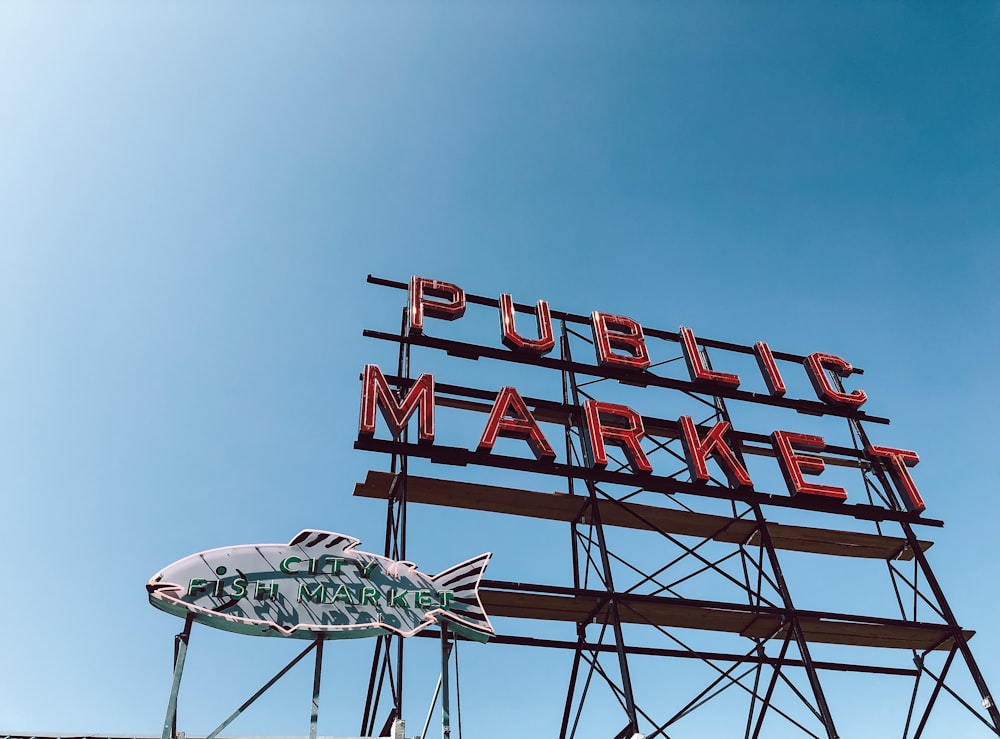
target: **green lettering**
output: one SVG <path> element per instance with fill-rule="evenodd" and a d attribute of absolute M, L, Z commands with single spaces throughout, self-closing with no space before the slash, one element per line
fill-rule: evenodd
<path fill-rule="evenodd" d="M 342 557 L 324 556 L 316 559 L 309 560 L 309 574 L 326 574 L 322 571 L 329 565 L 331 568 L 330 574 L 338 577 L 341 573 L 341 567 L 344 561 Z"/>
<path fill-rule="evenodd" d="M 189 585 L 187 591 L 187 595 L 191 596 L 196 594 L 204 588 L 207 584 L 207 580 L 200 578 L 193 578 L 189 581 Z"/>
<path fill-rule="evenodd" d="M 381 595 L 377 588 L 366 586 L 361 589 L 360 605 L 364 606 L 367 605 L 377 605 Z"/>
<path fill-rule="evenodd" d="M 377 560 L 373 560 L 367 563 L 359 562 L 358 561 L 357 565 L 361 571 L 361 575 L 366 578 L 370 577 L 372 570 L 376 568 L 378 564 Z"/>
<path fill-rule="evenodd" d="M 234 580 L 233 585 L 234 590 L 231 596 L 233 600 L 238 600 L 243 598 L 246 594 L 247 581 L 243 578 L 238 578 Z"/>
<path fill-rule="evenodd" d="M 326 587 L 321 584 L 316 584 L 311 591 L 305 583 L 299 585 L 297 597 L 297 602 L 301 602 L 307 600 L 318 603 L 323 603 L 326 598 Z"/>
<path fill-rule="evenodd" d="M 390 607 L 397 607 L 410 608 L 410 606 L 406 599 L 408 591 L 403 590 L 395 591 L 390 589 L 389 602 Z"/>
<path fill-rule="evenodd" d="M 332 598 L 332 602 L 335 603 L 342 602 L 353 606 L 355 602 L 349 591 L 345 585 L 339 585 Z"/>
<path fill-rule="evenodd" d="M 220 580 L 215 581 L 213 592 L 213 597 L 222 597 L 224 590 L 224 581 L 220 579 Z"/>
<path fill-rule="evenodd" d="M 286 574 L 295 574 L 300 571 L 297 569 L 292 569 L 292 565 L 301 563 L 301 558 L 294 556 L 290 556 L 281 561 L 279 567 L 282 572 Z"/>
<path fill-rule="evenodd" d="M 415 606 L 423 608 L 431 608 L 434 604 L 430 594 L 430 590 L 422 589 L 416 591 L 415 598 Z"/>
<path fill-rule="evenodd" d="M 255 598 L 259 600 L 263 600 L 267 599 L 272 600 L 277 600 L 278 584 L 274 583 L 255 582 Z"/>
<path fill-rule="evenodd" d="M 443 590 L 438 593 L 441 599 L 441 607 L 445 610 L 449 610 L 451 601 L 454 599 L 455 592 L 452 590 Z"/>

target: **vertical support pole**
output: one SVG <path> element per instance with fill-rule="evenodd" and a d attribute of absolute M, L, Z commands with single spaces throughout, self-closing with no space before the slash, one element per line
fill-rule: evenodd
<path fill-rule="evenodd" d="M 381 647 L 385 637 L 379 635 L 376 639 L 369 682 L 369 688 L 364 709 L 360 734 L 363 736 L 370 734 L 369 724 L 373 728 L 375 720 L 374 717 L 373 702 L 377 711 L 377 700 L 381 682 L 376 682 L 381 655 Z"/>
<path fill-rule="evenodd" d="M 1000 736 L 1000 711 L 994 701 L 984 677 L 941 587 L 910 524 L 904 521 L 901 526 L 916 560 L 952 632 L 954 643 L 965 662 L 967 668 L 979 692 L 983 707 L 988 714 L 994 734 Z"/>
<path fill-rule="evenodd" d="M 450 708 L 449 663 L 450 652 L 448 640 L 448 629 L 446 621 L 441 621 L 441 659 L 442 671 L 441 675 L 442 705 L 442 739 L 450 739 L 451 730 L 450 725 Z"/>
<path fill-rule="evenodd" d="M 589 497 L 590 522 L 596 535 L 600 558 L 600 575 L 608 595 L 608 612 L 614 637 L 621 681 L 620 688 L 631 732 L 638 733 L 638 716 L 635 704 L 618 604 L 615 594 L 610 556 L 598 503 L 596 484 L 588 480 L 586 484 Z M 575 406 L 582 407 L 579 390 L 573 371 L 566 371 L 565 376 L 572 401 Z M 581 452 L 585 466 L 593 466 L 592 450 L 581 429 Z M 561 359 L 572 362 L 571 348 L 568 335 L 563 324 L 561 348 Z M 568 707 L 572 697 L 572 690 L 575 685 L 575 675 L 579 662 L 575 661 L 567 702 L 562 731 L 565 733 L 568 716 Z M 585 625 L 578 630 L 579 638 L 577 653 L 581 652 L 579 644 L 585 639 Z M 578 570 L 574 575 L 575 584 L 579 585 Z"/>
<path fill-rule="evenodd" d="M 761 543 L 761 549 L 767 556 L 774 579 L 774 583 L 780 594 L 789 622 L 791 633 L 795 640 L 816 704 L 816 709 L 829 739 L 839 739 L 833 718 L 809 650 L 808 642 L 803 631 L 793 603 L 790 590 L 784 577 L 773 541 L 770 535 L 765 517 L 759 503 L 753 501 L 751 505 Z M 731 418 L 724 399 L 720 396 L 714 396 L 715 407 L 719 418 L 731 423 Z M 762 706 L 756 730 L 759 732 L 769 699 Z M 707 350 L 702 350 L 702 357 L 710 369 L 712 365 Z M 745 467 L 745 462 L 742 452 L 737 445 L 735 453 L 740 461 Z M 775 666 L 775 678 L 781 668 L 780 664 Z M 787 636 L 783 649 L 788 648 Z"/>
<path fill-rule="evenodd" d="M 314 674 L 312 698 L 309 739 L 316 739 L 317 733 L 319 702 L 321 681 L 323 646 L 324 642 L 322 636 L 318 636 L 316 642 L 316 652 Z"/>
<path fill-rule="evenodd" d="M 177 665 L 181 648 L 182 638 L 182 634 L 177 634 L 174 638 L 173 660 L 173 664 L 175 671 Z M 176 706 L 175 704 L 171 721 L 171 737 L 176 738 L 177 734 L 177 715 Z"/>
<path fill-rule="evenodd" d="M 402 455 L 399 459 L 399 483 L 396 530 L 395 537 L 396 561 L 406 560 L 407 528 L 407 500 L 408 456 Z M 397 647 L 396 654 L 395 710 L 398 717 L 403 718 L 404 654 L 404 637 L 396 636 Z M 401 342 L 398 358 L 399 375 L 411 379 L 411 344 Z M 409 324 L 408 305 L 402 310 L 400 334 L 409 336 Z M 404 428 L 401 437 L 405 443 L 409 439 L 408 428 Z"/>
<path fill-rule="evenodd" d="M 940 610 L 952 632 L 954 641 L 980 694 L 983 707 L 989 716 L 991 727 L 996 735 L 1000 736 L 1000 711 L 994 701 L 984 677 L 969 647 L 965 637 L 911 525 L 905 521 L 901 521 L 900 526 L 910 548 L 914 555 L 915 567 L 922 572 Z M 882 464 L 873 462 L 871 469 L 881 485 L 888 499 L 898 508 L 898 503 L 893 494 L 894 489 Z M 850 419 L 849 423 L 853 425 L 864 448 L 868 448 L 872 445 L 865 429 L 860 420 Z M 835 373 L 829 373 L 841 392 L 844 387 L 840 377 Z M 914 604 L 917 604 L 916 571 L 914 577 Z M 916 617 L 916 607 L 914 607 L 914 620 Z"/>
<path fill-rule="evenodd" d="M 386 677 L 392 703 L 387 724 L 398 719 L 402 722 L 403 708 L 403 678 L 404 638 L 387 635 L 378 639 L 373 657 L 368 690 L 362 722 L 362 734 L 374 733 Z M 388 497 L 384 549 L 384 556 L 398 561 L 406 559 L 406 482 L 408 471 L 408 461 L 406 456 L 393 453 L 389 470 L 396 476 Z M 400 341 L 397 359 L 397 375 L 410 379 L 410 344 Z M 405 338 L 409 332 L 408 307 L 403 306 L 399 327 L 399 338 Z M 404 443 L 408 439 L 408 430 L 404 428 L 401 439 Z"/>
<path fill-rule="evenodd" d="M 838 734 L 815 667 L 810 654 L 807 640 L 803 631 L 791 597 L 790 591 L 784 578 L 773 542 L 770 536 L 766 521 L 759 503 L 753 502 L 752 507 L 761 541 L 769 560 L 776 584 L 781 595 L 784 608 L 788 615 L 792 633 L 796 642 L 816 703 L 817 708 L 829 739 L 838 739 Z M 780 666 L 776 666 L 775 670 L 780 670 Z"/>
<path fill-rule="evenodd" d="M 172 685 L 161 735 L 161 739 L 173 739 L 176 735 L 176 722 L 177 704 L 179 691 L 193 619 L 193 614 L 186 616 L 183 632 L 175 636 L 174 659 L 174 665 Z"/>
<path fill-rule="evenodd" d="M 577 645 L 574 651 L 574 655 L 564 707 L 559 739 L 566 739 L 573 705 L 578 674 L 582 657 L 582 645 L 586 640 L 586 625 L 577 625 Z M 570 523 L 570 542 L 574 588 L 578 589 L 582 587 L 580 572 L 580 560 L 578 546 L 579 535 L 578 524 L 581 513 Z M 574 449 L 572 433 L 572 419 L 566 418 L 564 433 L 566 464 L 571 466 L 574 462 L 573 455 Z M 569 406 L 571 402 L 570 393 L 570 385 L 572 378 L 568 370 L 563 370 L 562 375 L 562 401 L 565 406 Z M 564 318 L 560 323 L 560 356 L 565 359 L 569 355 L 567 326 Z M 575 495 L 575 480 L 570 474 L 567 478 L 567 493 Z"/>

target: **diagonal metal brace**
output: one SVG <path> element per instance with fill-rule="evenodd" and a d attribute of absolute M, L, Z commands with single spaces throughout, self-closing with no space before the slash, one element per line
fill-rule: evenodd
<path fill-rule="evenodd" d="M 309 644 L 302 652 L 295 657 L 283 668 L 276 674 L 224 721 L 215 729 L 206 736 L 206 739 L 214 739 L 230 724 L 303 658 L 320 644 L 320 640 L 318 639 Z"/>

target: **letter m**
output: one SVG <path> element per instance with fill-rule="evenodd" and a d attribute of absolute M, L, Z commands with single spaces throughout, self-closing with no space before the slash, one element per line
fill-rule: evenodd
<path fill-rule="evenodd" d="M 296 601 L 301 602 L 305 600 L 320 603 L 325 602 L 326 590 L 325 585 L 317 584 L 310 590 L 305 583 L 300 583 Z"/>
<path fill-rule="evenodd" d="M 379 409 L 394 438 L 398 438 L 413 412 L 418 410 L 418 441 L 422 443 L 433 443 L 435 431 L 434 426 L 434 377 L 429 374 L 423 374 L 415 381 L 402 399 L 398 401 L 396 395 L 390 388 L 378 365 L 366 365 L 364 371 L 359 435 L 363 438 L 370 438 L 374 435 L 376 427 L 376 408 Z"/>

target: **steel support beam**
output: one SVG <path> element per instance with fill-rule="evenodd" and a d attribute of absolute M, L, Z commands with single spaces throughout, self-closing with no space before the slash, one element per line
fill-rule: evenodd
<path fill-rule="evenodd" d="M 614 581 L 608 547 L 602 522 L 598 495 L 595 483 L 589 479 L 586 483 L 590 504 L 590 528 L 596 534 L 600 566 L 599 576 L 608 594 L 608 615 L 615 644 L 621 684 L 620 689 L 629 725 L 633 731 L 638 732 L 638 721 L 618 603 L 615 597 Z M 580 406 L 580 393 L 575 374 L 570 368 L 564 371 L 564 384 L 574 405 Z M 572 368 L 572 354 L 567 329 L 563 322 L 560 340 L 560 351 L 562 359 Z M 580 453 L 586 467 L 594 467 L 593 453 L 588 443 L 581 443 Z M 581 641 L 585 633 L 585 626 L 580 626 Z M 578 546 L 579 538 L 574 536 L 574 549 Z M 579 570 L 573 577 L 579 581 Z M 575 669 L 579 668 L 579 661 L 575 661 Z M 568 456 L 567 464 L 573 460 Z M 570 680 L 575 683 L 575 676 Z M 575 555 L 574 561 L 579 562 Z"/>
<path fill-rule="evenodd" d="M 161 739 L 176 739 L 176 720 L 178 697 L 194 615 L 189 613 L 185 619 L 183 631 L 175 637 L 174 648 L 174 663 L 172 683 L 165 717 L 161 735 Z"/>
<path fill-rule="evenodd" d="M 904 738 L 914 714 L 917 690 L 924 672 L 935 682 L 929 702 L 921 707 L 917 734 L 922 733 L 940 694 L 949 693 L 1000 737 L 1000 715 L 961 630 L 912 527 L 943 525 L 894 503 L 894 490 L 879 460 L 871 461 L 863 422 L 888 423 L 857 408 L 802 398 L 785 398 L 662 373 L 655 365 L 640 374 L 624 368 L 574 360 L 571 342 L 590 340 L 573 328 L 590 325 L 590 317 L 551 310 L 561 326 L 559 358 L 411 333 L 405 307 L 398 334 L 365 330 L 365 336 L 398 344 L 398 373 L 387 380 L 404 393 L 411 383 L 410 353 L 414 345 L 473 360 L 481 358 L 560 371 L 563 383 L 562 403 L 525 397 L 538 421 L 565 425 L 566 461 L 550 462 L 441 445 L 410 444 L 405 431 L 396 439 L 358 439 L 355 448 L 391 454 L 395 481 L 388 501 L 385 556 L 405 559 L 408 458 L 413 457 L 450 465 L 477 465 L 566 478 L 569 494 L 578 496 L 581 512 L 559 518 L 570 523 L 573 587 L 523 586 L 518 583 L 489 583 L 510 590 L 538 593 L 533 602 L 493 592 L 498 615 L 519 617 L 530 612 L 554 620 L 568 613 L 578 628 L 576 641 L 497 634 L 494 643 L 574 650 L 560 730 L 561 739 L 574 738 L 594 676 L 605 682 L 629 719 L 622 738 L 638 732 L 638 720 L 651 723 L 652 736 L 666 736 L 665 729 L 734 685 L 751 694 L 746 720 L 739 730 L 746 738 L 762 736 L 767 716 L 783 717 L 806 735 L 837 739 L 836 724 L 818 675 L 824 670 L 903 676 L 915 682 Z M 827 463 L 861 469 L 869 494 L 868 504 L 823 501 L 812 497 L 734 489 L 716 480 L 702 486 L 681 473 L 637 476 L 626 469 L 594 469 L 581 410 L 585 386 L 604 380 L 683 393 L 711 407 L 716 420 L 730 421 L 726 399 L 845 419 L 863 443 L 857 447 L 826 447 Z M 872 647 L 842 615 L 796 609 L 778 557 L 779 528 L 770 531 L 763 506 L 800 509 L 872 522 L 881 534 L 883 524 L 900 523 L 903 533 L 897 554 L 913 553 L 913 582 L 901 577 L 913 591 L 913 618 L 907 615 L 895 576 L 893 582 L 903 619 L 852 617 L 858 626 L 904 630 L 921 638 L 894 644 L 912 651 L 918 669 L 813 660 L 809 640 Z M 655 532 L 682 551 L 676 558 L 643 568 L 610 550 L 606 530 L 615 522 L 610 511 L 602 520 L 602 505 L 630 499 L 604 488 L 606 484 L 673 496 L 683 506 L 687 495 L 729 501 L 733 520 L 753 521 L 751 538 L 722 541 L 711 536 L 692 547 L 651 522 L 633 528 Z M 716 628 L 724 623 L 712 613 L 712 626 L 643 600 L 669 593 L 679 599 L 679 583 L 713 572 L 747 591 L 748 604 L 729 604 L 728 612 L 753 612 L 756 631 L 728 628 L 732 633 L 755 640 L 746 654 L 707 652 L 682 642 L 684 628 Z M 628 656 L 643 655 L 700 659 L 721 674 L 663 724 L 635 704 Z M 386 680 L 393 700 L 391 717 L 403 711 L 403 640 L 377 639 L 362 729 L 372 731 Z M 439 405 L 482 412 L 490 410 L 496 392 L 437 383 Z M 681 437 L 675 420 L 643 417 L 649 437 L 642 443 L 683 461 L 676 449 Z M 986 718 L 945 683 L 961 655 L 979 692 Z M 778 682 L 783 682 L 823 728 L 807 727 L 774 704 Z M 764 435 L 732 430 L 728 442 L 742 462 L 744 454 L 774 455 Z M 624 642 L 623 623 L 659 632 L 684 649 Z M 442 647 L 442 736 L 449 737 L 447 629 L 419 634 L 440 638 Z M 712 366 L 705 347 L 748 355 L 754 348 L 705 338 L 697 340 L 707 368 Z M 936 676 L 921 661 L 933 650 L 949 648 L 944 670 Z M 666 346 L 678 346 L 679 334 L 644 327 L 644 335 Z M 938 614 L 944 625 L 917 621 L 918 598 Z M 467 303 L 498 309 L 498 300 L 466 293 Z M 700 548 L 710 541 L 715 548 L 730 544 L 738 549 L 720 558 Z M 587 628 L 596 616 L 602 623 L 600 637 L 587 639 Z M 369 276 L 369 282 L 405 290 L 408 284 Z M 580 599 L 585 592 L 589 600 L 568 608 L 555 596 Z M 801 364 L 803 356 L 773 352 L 779 360 Z M 743 574 L 733 576 L 728 563 L 738 554 Z M 618 593 L 614 573 L 623 588 L 634 571 L 639 582 Z M 781 640 L 780 653 L 769 655 L 764 648 Z M 618 673 L 600 656 L 617 656 Z M 515 304 L 515 310 L 534 315 L 534 306 Z M 677 575 L 663 573 L 686 558 Z M 695 608 L 700 601 L 683 598 L 685 605 Z M 921 572 L 930 594 L 922 594 Z M 780 620 L 773 631 L 765 619 Z M 793 642 L 800 654 L 788 656 Z M 798 686 L 788 678 L 793 667 Z M 694 572 L 683 569 L 694 559 Z M 753 677 L 753 689 L 742 683 Z M 599 587 L 585 576 L 602 580 Z"/>

